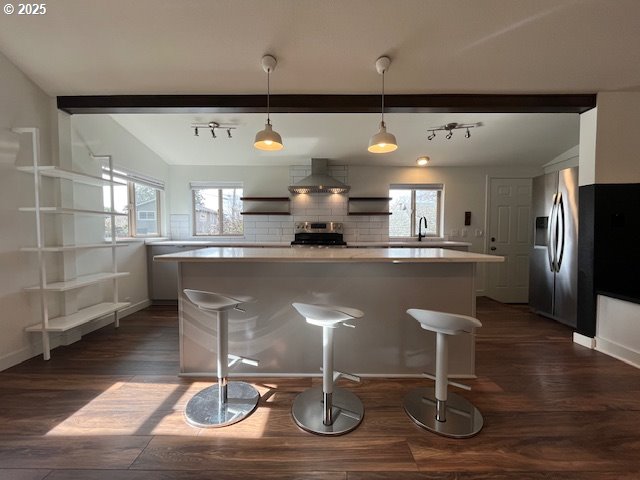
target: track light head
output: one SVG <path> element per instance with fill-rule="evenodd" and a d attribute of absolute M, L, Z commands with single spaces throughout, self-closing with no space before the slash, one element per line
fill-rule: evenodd
<path fill-rule="evenodd" d="M 227 129 L 227 132 L 228 138 L 232 138 L 232 136 L 231 129 Z"/>
<path fill-rule="evenodd" d="M 200 136 L 199 135 L 198 127 L 195 127 L 194 130 L 194 136 L 196 137 Z"/>
<path fill-rule="evenodd" d="M 483 122 L 469 123 L 464 123 L 450 122 L 443 125 L 435 127 L 428 128 L 426 132 L 430 132 L 427 138 L 428 140 L 432 140 L 436 137 L 436 132 L 439 131 L 447 132 L 445 137 L 448 141 L 452 138 L 454 130 L 460 130 L 464 129 L 466 131 L 464 135 L 467 139 L 471 137 L 470 129 L 479 127 L 483 126 Z"/>
<path fill-rule="evenodd" d="M 211 131 L 212 138 L 216 139 L 217 137 L 215 132 L 215 128 L 212 127 L 210 131 Z"/>

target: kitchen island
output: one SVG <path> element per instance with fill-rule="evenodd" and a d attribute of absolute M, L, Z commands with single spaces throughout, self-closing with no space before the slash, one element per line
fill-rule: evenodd
<path fill-rule="evenodd" d="M 243 305 L 246 312 L 231 311 L 229 329 L 229 353 L 260 359 L 260 367 L 241 365 L 232 373 L 236 375 L 317 375 L 321 364 L 321 329 L 306 323 L 290 305 L 295 302 L 343 305 L 363 310 L 365 317 L 358 321 L 355 329 L 342 328 L 336 333 L 335 356 L 336 368 L 367 376 L 405 376 L 434 371 L 435 334 L 422 330 L 405 312 L 409 308 L 423 308 L 475 316 L 475 267 L 477 263 L 503 261 L 502 257 L 434 248 L 280 248 L 212 247 L 154 257 L 156 262 L 176 262 L 178 266 L 178 290 L 189 288 L 253 297 L 256 301 Z M 213 375 L 215 371 L 215 320 L 179 294 L 180 354 L 181 373 L 185 375 Z M 472 335 L 464 334 L 453 338 L 450 344 L 450 373 L 461 378 L 474 375 L 474 340 Z"/>

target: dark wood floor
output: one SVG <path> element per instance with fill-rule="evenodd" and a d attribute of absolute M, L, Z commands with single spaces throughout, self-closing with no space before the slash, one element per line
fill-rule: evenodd
<path fill-rule="evenodd" d="M 479 298 L 478 315 L 484 325 L 477 338 L 477 380 L 472 382 L 474 391 L 463 393 L 483 411 L 486 426 L 478 436 L 465 440 L 450 440 L 425 432 L 410 422 L 400 406 L 403 395 L 423 381 L 388 379 L 365 380 L 361 385 L 349 385 L 363 400 L 366 410 L 364 422 L 354 433 L 338 438 L 316 437 L 299 430 L 290 419 L 290 406 L 295 395 L 318 380 L 273 378 L 254 381 L 263 396 L 256 412 L 244 422 L 223 429 L 201 430 L 186 425 L 181 412 L 191 395 L 206 385 L 206 381 L 177 378 L 178 362 L 176 312 L 166 307 L 154 307 L 124 319 L 117 331 L 111 325 L 85 337 L 81 342 L 55 350 L 49 363 L 37 358 L 0 373 L 0 480 L 25 480 L 260 479 L 398 479 L 556 479 L 607 480 L 640 478 L 640 371 L 614 359 L 573 344 L 569 328 L 529 313 L 525 306 L 507 306 Z"/>

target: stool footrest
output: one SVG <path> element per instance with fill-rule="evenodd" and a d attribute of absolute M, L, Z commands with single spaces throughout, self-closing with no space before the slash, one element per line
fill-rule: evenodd
<path fill-rule="evenodd" d="M 333 380 L 334 382 L 338 380 L 340 378 L 344 378 L 351 381 L 356 383 L 360 383 L 361 382 L 361 378 L 357 375 L 346 372 L 343 372 L 334 370 L 333 373 Z M 320 367 L 320 371 L 324 371 L 323 367 Z"/>
<path fill-rule="evenodd" d="M 447 384 L 450 385 L 469 391 L 471 390 L 471 386 L 457 382 L 447 379 Z M 423 372 L 422 375 L 424 377 L 430 379 L 434 381 L 437 380 L 435 376 L 425 372 Z"/>
<path fill-rule="evenodd" d="M 228 354 L 228 367 L 230 368 L 240 363 L 241 363 L 253 366 L 259 366 L 259 361 L 248 357 L 237 356 L 239 355 Z"/>

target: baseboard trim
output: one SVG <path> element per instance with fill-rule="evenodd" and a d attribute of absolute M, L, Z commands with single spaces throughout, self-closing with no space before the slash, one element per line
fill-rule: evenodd
<path fill-rule="evenodd" d="M 596 343 L 595 338 L 590 337 L 574 332 L 573 335 L 573 342 L 577 344 L 590 349 L 594 349 L 596 345 Z"/>
<path fill-rule="evenodd" d="M 640 369 L 640 352 L 639 352 L 617 343 L 600 337 L 595 337 L 595 350 L 610 356 L 630 365 Z"/>
<path fill-rule="evenodd" d="M 41 335 L 30 333 L 28 335 L 34 337 L 32 341 L 29 345 L 0 357 L 0 372 L 43 353 Z M 78 328 L 79 333 L 82 336 L 113 323 L 113 318 L 111 313 L 109 316 L 98 319 L 84 325 Z M 123 318 L 147 307 L 151 305 L 151 301 L 147 299 L 136 303 L 120 311 L 119 317 Z M 52 350 L 59 346 L 70 344 L 68 333 L 50 334 L 50 341 Z"/>

